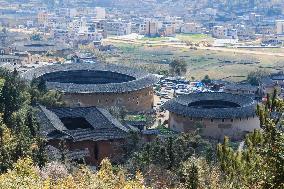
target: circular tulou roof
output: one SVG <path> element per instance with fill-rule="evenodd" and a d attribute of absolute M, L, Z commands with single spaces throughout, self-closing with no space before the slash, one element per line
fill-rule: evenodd
<path fill-rule="evenodd" d="M 168 101 L 162 106 L 166 109 L 171 112 L 181 115 L 198 118 L 216 118 L 220 119 L 231 118 L 237 118 L 250 117 L 255 115 L 256 107 L 256 102 L 251 98 L 247 96 L 240 95 L 220 92 L 212 93 L 207 92 L 205 93 L 192 93 L 187 95 L 183 95 L 177 98 Z"/>
<path fill-rule="evenodd" d="M 137 69 L 133 69 L 128 67 L 124 67 L 111 64 L 101 64 L 97 63 L 93 64 L 83 63 L 78 64 L 64 64 L 50 65 L 36 68 L 28 71 L 23 74 L 23 77 L 28 80 L 32 80 L 34 78 L 43 78 L 46 82 L 48 89 L 54 89 L 66 93 L 93 93 L 97 92 L 110 93 L 117 93 L 128 92 L 142 89 L 153 85 L 158 82 L 158 78 L 153 75 Z"/>

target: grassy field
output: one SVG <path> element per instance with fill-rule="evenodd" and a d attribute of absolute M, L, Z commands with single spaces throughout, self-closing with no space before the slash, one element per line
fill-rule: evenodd
<path fill-rule="evenodd" d="M 257 51 L 261 52 L 274 53 L 284 53 L 284 48 L 241 48 L 241 50 Z"/>
<path fill-rule="evenodd" d="M 142 41 L 167 41 L 170 39 L 167 37 L 144 37 L 138 40 Z"/>
<path fill-rule="evenodd" d="M 224 79 L 231 81 L 239 81 L 244 80 L 249 72 L 259 69 L 269 72 L 276 72 L 284 69 L 284 57 L 280 57 L 263 55 L 244 54 L 220 51 L 200 50 L 202 49 L 196 50 L 185 48 L 161 47 L 148 46 L 125 44 L 116 44 L 119 50 L 115 55 L 108 55 L 107 61 L 112 63 L 121 64 L 133 67 L 141 67 L 151 72 L 155 73 L 160 70 L 168 70 L 168 63 L 175 58 L 180 58 L 185 60 L 188 65 L 188 70 L 186 77 L 189 79 L 193 77 L 200 79 L 207 75 L 215 79 Z"/>
<path fill-rule="evenodd" d="M 180 34 L 176 35 L 176 38 L 181 40 L 184 41 L 198 42 L 203 41 L 213 42 L 214 41 L 212 37 L 208 35 L 204 34 Z"/>
<path fill-rule="evenodd" d="M 182 41 L 184 41 L 199 42 L 204 41 L 212 42 L 214 41 L 212 37 L 208 35 L 204 34 L 177 34 L 175 37 L 176 38 Z M 139 39 L 139 41 L 168 41 L 174 37 L 143 37 L 144 38 Z"/>

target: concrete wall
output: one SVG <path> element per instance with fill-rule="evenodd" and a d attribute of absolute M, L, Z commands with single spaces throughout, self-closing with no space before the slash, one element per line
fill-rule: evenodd
<path fill-rule="evenodd" d="M 123 93 L 94 93 L 84 94 L 80 93 L 76 94 L 64 94 L 63 99 L 67 104 L 67 106 L 73 107 L 79 105 L 83 107 L 94 106 L 105 108 L 116 106 L 124 107 L 129 111 L 144 111 L 151 110 L 153 106 L 154 98 L 153 93 L 153 89 L 154 88 L 150 87 L 149 88 L 141 89 L 141 90 Z"/>
<path fill-rule="evenodd" d="M 211 137 L 217 139 L 223 139 L 224 136 L 228 136 L 233 139 L 241 139 L 245 133 L 253 131 L 255 129 L 260 129 L 260 125 L 259 120 L 257 116 L 254 117 L 229 119 L 209 119 L 193 118 L 187 117 L 173 113 L 170 113 L 169 120 L 169 127 L 173 130 L 180 132 L 187 132 L 194 131 L 199 128 L 202 136 Z"/>

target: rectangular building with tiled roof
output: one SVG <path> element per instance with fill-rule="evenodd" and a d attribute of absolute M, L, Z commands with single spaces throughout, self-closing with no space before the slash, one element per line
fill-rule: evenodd
<path fill-rule="evenodd" d="M 40 127 L 40 134 L 48 140 L 48 144 L 56 148 L 60 148 L 60 144 L 64 141 L 65 146 L 69 154 L 73 152 L 84 151 L 86 155 L 83 159 L 88 164 L 93 165 L 97 165 L 102 159 L 107 157 L 113 160 L 118 160 L 123 152 L 123 146 L 128 133 L 131 129 L 128 127 L 123 125 L 110 114 L 107 110 L 94 107 L 83 107 L 67 108 L 63 107 L 59 108 L 51 108 L 49 109 L 43 106 L 39 106 L 38 109 L 37 116 Z"/>

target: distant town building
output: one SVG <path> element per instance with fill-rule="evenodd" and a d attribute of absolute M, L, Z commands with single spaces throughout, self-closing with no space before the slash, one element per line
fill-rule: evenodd
<path fill-rule="evenodd" d="M 9 54 L 13 53 L 12 52 L 12 49 L 9 47 L 4 46 L 0 46 L 0 55 Z"/>
<path fill-rule="evenodd" d="M 213 37 L 218 38 L 225 38 L 227 37 L 228 29 L 226 27 L 222 26 L 214 26 L 213 28 L 212 35 Z"/>
<path fill-rule="evenodd" d="M 276 34 L 279 35 L 284 35 L 284 20 L 277 20 L 276 23 Z"/>
<path fill-rule="evenodd" d="M 173 36 L 176 32 L 175 27 L 173 26 L 164 26 L 166 27 L 162 27 L 159 32 L 160 35 L 163 36 Z"/>
<path fill-rule="evenodd" d="M 255 29 L 254 29 L 251 27 L 244 25 L 242 25 L 238 24 L 237 26 L 236 24 L 237 34 L 239 39 L 242 40 L 254 39 L 255 37 Z"/>
<path fill-rule="evenodd" d="M 265 16 L 254 13 L 250 13 L 249 15 L 249 19 L 252 24 L 257 24 L 262 22 L 264 17 Z"/>
<path fill-rule="evenodd" d="M 42 59 L 42 57 L 38 55 L 33 55 L 29 53 L 25 52 L 14 52 L 16 53 L 5 54 L 1 54 L 0 52 L 0 62 L 1 64 L 5 64 L 7 63 L 13 65 L 25 65 L 29 64 L 36 63 L 40 62 Z"/>
<path fill-rule="evenodd" d="M 202 29 L 200 25 L 196 23 L 185 23 L 181 28 L 181 33 L 190 34 L 197 34 L 202 33 Z"/>
<path fill-rule="evenodd" d="M 49 14 L 46 12 L 39 12 L 37 16 L 38 25 L 40 26 L 44 26 L 48 25 L 49 19 Z"/>
<path fill-rule="evenodd" d="M 221 39 L 238 39 L 238 30 L 234 28 L 231 26 L 225 27 L 227 26 L 214 26 L 213 28 L 212 35 L 213 37 Z"/>
<path fill-rule="evenodd" d="M 0 64 L 3 64 L 8 63 L 12 65 L 23 65 L 24 58 L 16 55 L 0 55 Z"/>
<path fill-rule="evenodd" d="M 158 22 L 154 21 L 146 21 L 145 24 L 145 35 L 152 37 L 154 37 L 158 35 L 159 33 L 159 29 Z"/>
<path fill-rule="evenodd" d="M 95 7 L 95 15 L 96 19 L 105 19 L 106 17 L 106 12 L 105 8 L 99 7 Z"/>
<path fill-rule="evenodd" d="M 8 36 L 6 32 L 1 32 L 0 30 L 0 45 L 3 46 L 7 45 Z"/>
<path fill-rule="evenodd" d="M 116 35 L 118 36 L 131 34 L 131 24 L 132 23 L 118 20 L 110 20 L 105 23 L 104 29 L 108 36 L 109 35 Z"/>

